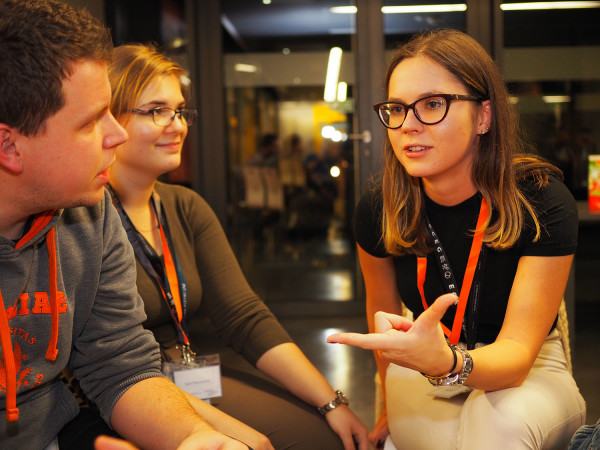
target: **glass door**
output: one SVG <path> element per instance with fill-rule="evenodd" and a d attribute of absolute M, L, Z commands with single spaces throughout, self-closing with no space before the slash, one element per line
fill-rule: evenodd
<path fill-rule="evenodd" d="M 356 305 L 356 261 L 351 229 L 354 200 L 354 61 L 352 49 L 356 18 L 351 14 L 337 14 L 330 9 L 340 5 L 340 1 L 307 2 L 302 0 L 269 1 L 222 0 L 223 50 L 229 205 L 230 211 L 229 233 L 234 250 L 251 285 L 274 311 L 301 310 L 335 304 Z"/>

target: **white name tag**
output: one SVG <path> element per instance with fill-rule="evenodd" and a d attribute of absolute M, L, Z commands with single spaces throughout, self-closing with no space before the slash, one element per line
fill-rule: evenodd
<path fill-rule="evenodd" d="M 213 398 L 222 396 L 220 369 L 220 365 L 195 368 L 190 368 L 182 370 L 177 370 L 173 372 L 174 380 L 175 384 L 183 390 L 201 399 Z"/>
<path fill-rule="evenodd" d="M 185 362 L 180 361 L 176 362 L 163 362 L 163 373 L 177 385 L 182 390 L 203 400 L 222 396 L 220 361 L 218 354 L 201 356 L 193 355 L 192 359 Z"/>
<path fill-rule="evenodd" d="M 468 393 L 472 391 L 472 388 L 468 387 L 468 386 L 456 384 L 457 385 L 445 386 L 440 386 L 436 387 L 429 392 L 428 391 L 428 395 L 435 397 L 442 398 L 451 398 L 458 395 Z"/>

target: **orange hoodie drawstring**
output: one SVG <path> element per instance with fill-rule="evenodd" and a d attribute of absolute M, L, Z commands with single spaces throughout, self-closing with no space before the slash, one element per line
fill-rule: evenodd
<path fill-rule="evenodd" d="M 1 293 L 0 290 L 0 302 L 2 302 L 2 308 L 0 308 L 0 341 L 2 345 L 3 353 L 3 357 L 6 376 L 6 422 L 12 422 L 18 420 L 19 412 L 18 408 L 16 408 L 16 370 L 8 322 Z"/>
<path fill-rule="evenodd" d="M 58 353 L 57 345 L 58 341 L 59 320 L 58 307 L 57 274 L 56 245 L 55 247 L 55 228 L 53 227 L 46 236 L 46 240 L 49 257 L 49 280 L 50 296 L 51 318 L 51 335 L 46 354 L 46 360 L 56 361 Z"/>
<path fill-rule="evenodd" d="M 6 375 L 6 422 L 12 422 L 17 421 L 19 417 L 19 411 L 16 405 L 16 393 L 17 389 L 16 370 L 8 320 L 0 289 L 0 302 L 2 306 L 0 310 L 0 341 L 3 351 L 3 357 Z M 58 353 L 57 345 L 58 341 L 59 320 L 58 309 L 57 268 L 55 236 L 55 229 L 54 227 L 46 234 L 46 240 L 49 262 L 49 281 L 51 316 L 51 333 L 50 340 L 46 354 L 46 359 L 55 361 Z M 35 218 L 29 231 L 16 243 L 15 250 L 27 243 L 49 223 L 57 210 L 52 210 L 41 214 Z"/>

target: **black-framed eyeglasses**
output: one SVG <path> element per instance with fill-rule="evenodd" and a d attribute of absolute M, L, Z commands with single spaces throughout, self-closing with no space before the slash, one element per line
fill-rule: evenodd
<path fill-rule="evenodd" d="M 144 115 L 151 115 L 153 120 L 156 125 L 165 127 L 170 125 L 172 123 L 176 116 L 178 116 L 182 123 L 188 126 L 191 126 L 197 118 L 198 113 L 196 109 L 174 109 L 167 107 L 157 107 L 148 110 L 136 109 L 130 110 L 127 112 Z"/>
<path fill-rule="evenodd" d="M 434 94 L 419 99 L 409 105 L 400 102 L 390 101 L 380 103 L 373 105 L 374 109 L 384 126 L 390 129 L 397 129 L 402 126 L 406 118 L 408 111 L 412 109 L 417 119 L 422 123 L 428 125 L 436 124 L 444 120 L 449 110 L 451 101 L 462 100 L 480 102 L 485 99 L 468 95 L 454 94 Z"/>

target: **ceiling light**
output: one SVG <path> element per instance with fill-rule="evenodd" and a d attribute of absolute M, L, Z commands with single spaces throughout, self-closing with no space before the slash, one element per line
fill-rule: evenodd
<path fill-rule="evenodd" d="M 357 10 L 357 6 L 340 6 L 336 7 L 330 7 L 329 10 L 331 13 L 338 14 L 356 14 Z"/>
<path fill-rule="evenodd" d="M 542 98 L 545 103 L 567 103 L 571 101 L 571 97 L 567 95 L 555 95 L 551 96 L 543 96 Z"/>
<path fill-rule="evenodd" d="M 257 66 L 250 64 L 238 63 L 234 65 L 234 70 L 238 72 L 253 73 L 257 72 Z"/>
<path fill-rule="evenodd" d="M 331 102 L 336 101 L 338 80 L 341 63 L 342 49 L 338 47 L 333 47 L 330 51 L 325 82 L 324 99 L 327 102 Z"/>
<path fill-rule="evenodd" d="M 383 6 L 381 10 L 384 14 L 413 13 L 449 12 L 464 11 L 467 9 L 467 5 L 463 3 L 458 4 L 448 4 L 426 5 L 387 6 Z M 329 12 L 337 14 L 356 14 L 357 10 L 357 6 L 340 6 L 338 7 L 330 7 Z"/>
<path fill-rule="evenodd" d="M 504 11 L 527 10 L 538 10 L 561 9 L 571 9 L 594 8 L 600 7 L 600 1 L 556 1 L 552 2 L 537 2 L 515 3 L 505 3 L 500 5 L 500 8 Z"/>
<path fill-rule="evenodd" d="M 336 98 L 338 102 L 342 102 L 346 101 L 347 97 L 347 83 L 342 81 L 338 83 L 337 90 L 337 94 Z"/>
<path fill-rule="evenodd" d="M 382 12 L 385 14 L 419 13 L 449 12 L 465 11 L 467 8 L 467 4 L 439 4 L 435 5 L 418 5 L 396 6 L 385 6 L 381 8 Z"/>
<path fill-rule="evenodd" d="M 600 1 L 552 1 L 548 2 L 532 2 L 510 3 L 504 3 L 500 5 L 501 10 L 505 11 L 528 10 L 574 9 L 591 8 L 600 8 Z M 457 12 L 467 10 L 467 5 L 463 3 L 457 4 L 418 5 L 394 6 L 383 6 L 381 9 L 384 14 L 407 13 Z M 357 6 L 340 6 L 328 8 L 330 12 L 336 14 L 356 14 L 357 10 Z"/>

